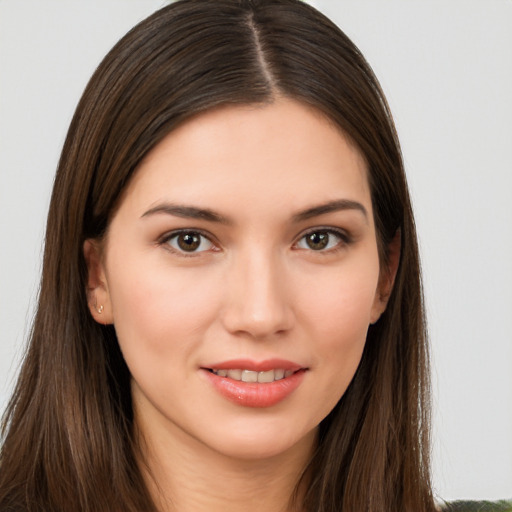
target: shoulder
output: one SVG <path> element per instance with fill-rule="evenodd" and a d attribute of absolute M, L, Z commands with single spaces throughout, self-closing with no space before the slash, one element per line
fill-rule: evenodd
<path fill-rule="evenodd" d="M 499 501 L 458 501 L 446 503 L 441 506 L 441 511 L 444 512 L 512 512 L 512 501 L 504 500 Z"/>

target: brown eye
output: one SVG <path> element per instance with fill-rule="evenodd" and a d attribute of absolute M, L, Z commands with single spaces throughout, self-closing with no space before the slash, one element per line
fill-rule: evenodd
<path fill-rule="evenodd" d="M 306 235 L 305 237 L 308 247 L 314 250 L 321 250 L 325 248 L 328 244 L 329 240 L 329 234 L 325 232 L 317 232 Z"/>
<path fill-rule="evenodd" d="M 187 251 L 195 251 L 199 247 L 201 242 L 200 238 L 197 234 L 191 233 L 184 233 L 186 234 L 181 234 L 177 236 L 177 241 L 178 245 L 182 250 Z"/>
<path fill-rule="evenodd" d="M 297 247 L 301 249 L 307 249 L 315 251 L 320 251 L 332 249 L 338 246 L 344 242 L 343 236 L 335 231 L 329 230 L 318 230 L 316 231 L 311 231 L 302 237 L 297 244 Z"/>
<path fill-rule="evenodd" d="M 167 243 L 176 251 L 190 253 L 207 251 L 211 249 L 213 245 L 210 240 L 200 233 L 192 231 L 186 231 L 184 232 L 180 232 L 173 235 L 168 239 Z"/>

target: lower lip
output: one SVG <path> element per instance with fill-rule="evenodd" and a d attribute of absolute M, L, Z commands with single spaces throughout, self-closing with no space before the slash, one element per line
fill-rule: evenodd
<path fill-rule="evenodd" d="M 305 374 L 305 370 L 303 369 L 296 372 L 290 376 L 270 383 L 248 383 L 231 379 L 226 377 L 221 377 L 207 370 L 202 369 L 206 376 L 215 388 L 222 396 L 238 405 L 246 407 L 261 408 L 270 407 L 279 403 L 289 396 L 301 383 Z"/>

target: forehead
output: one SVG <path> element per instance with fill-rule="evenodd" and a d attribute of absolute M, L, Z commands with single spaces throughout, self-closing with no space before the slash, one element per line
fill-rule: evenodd
<path fill-rule="evenodd" d="M 227 210 L 238 209 L 239 215 L 264 209 L 278 215 L 280 210 L 300 209 L 310 205 L 344 198 L 363 202 L 370 213 L 371 204 L 366 165 L 362 155 L 341 130 L 316 109 L 293 100 L 281 98 L 270 104 L 260 105 L 226 106 L 198 115 L 182 124 L 163 139 L 143 160 L 127 188 L 123 201 L 135 208 L 146 208 L 159 201 L 173 200 L 205 207 L 219 207 Z"/>

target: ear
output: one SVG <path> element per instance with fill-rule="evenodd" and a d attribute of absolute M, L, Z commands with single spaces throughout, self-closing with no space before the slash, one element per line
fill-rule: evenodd
<path fill-rule="evenodd" d="M 371 324 L 376 323 L 385 310 L 394 285 L 395 280 L 400 260 L 401 248 L 401 230 L 399 228 L 393 238 L 387 247 L 387 265 L 381 269 L 377 291 L 371 314 Z"/>
<path fill-rule="evenodd" d="M 113 323 L 113 318 L 110 297 L 104 264 L 102 247 L 99 241 L 91 239 L 87 239 L 84 243 L 83 249 L 88 273 L 87 286 L 86 292 L 89 309 L 93 318 L 99 323 L 105 325 Z"/>

